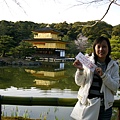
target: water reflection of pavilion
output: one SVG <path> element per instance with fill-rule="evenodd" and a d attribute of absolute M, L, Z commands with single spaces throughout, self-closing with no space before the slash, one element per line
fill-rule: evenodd
<path fill-rule="evenodd" d="M 29 69 L 25 69 L 26 72 L 30 73 L 34 76 L 39 77 L 55 77 L 64 76 L 65 71 L 40 71 Z"/>
<path fill-rule="evenodd" d="M 38 85 L 42 85 L 47 86 L 52 85 L 56 83 L 57 80 L 58 82 L 61 78 L 65 77 L 64 63 L 59 63 L 59 68 L 57 64 L 57 67 L 53 67 L 53 64 L 51 64 L 51 69 L 49 64 L 49 69 L 45 69 L 44 71 L 44 69 L 40 70 L 36 69 L 38 70 L 32 69 L 25 69 L 26 72 L 31 74 L 37 78 L 32 82 L 35 82 L 37 86 Z"/>

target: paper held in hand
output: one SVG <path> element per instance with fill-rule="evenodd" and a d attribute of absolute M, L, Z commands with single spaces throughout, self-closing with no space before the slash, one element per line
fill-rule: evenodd
<path fill-rule="evenodd" d="M 84 55 L 80 52 L 75 58 L 81 62 L 82 64 L 88 68 L 93 72 L 94 72 L 94 71 L 97 66 L 93 63 Z"/>

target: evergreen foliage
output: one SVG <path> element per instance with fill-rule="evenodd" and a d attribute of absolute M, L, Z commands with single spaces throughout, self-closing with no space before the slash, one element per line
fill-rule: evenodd
<path fill-rule="evenodd" d="M 60 31 L 64 34 L 62 40 L 68 42 L 67 47 L 67 52 L 66 50 L 67 56 L 73 56 L 79 52 L 80 51 L 81 51 L 80 47 L 79 47 L 75 44 L 75 40 L 77 40 L 78 39 L 80 34 L 84 37 L 87 37 L 88 39 L 87 43 L 85 44 L 88 44 L 87 48 L 88 49 L 82 52 L 89 51 L 90 53 L 92 43 L 97 37 L 101 36 L 105 36 L 111 39 L 112 48 L 113 48 L 112 54 L 113 58 L 118 59 L 120 58 L 119 53 L 119 45 L 120 29 L 120 25 L 113 26 L 103 21 L 99 22 L 99 23 L 92 27 L 86 27 L 86 25 L 90 25 L 94 23 L 94 21 L 82 22 L 69 23 L 69 25 L 66 21 L 62 23 L 54 23 L 48 25 L 51 26 L 50 27 Z M 38 29 L 42 28 L 47 26 L 48 24 L 42 23 L 36 23 L 28 21 L 22 21 L 14 22 L 2 20 L 1 22 L 0 20 L 0 55 L 3 56 L 6 54 L 7 55 L 11 55 L 18 54 L 18 47 L 20 50 L 21 43 L 24 39 L 33 38 L 33 36 L 32 31 Z M 31 54 L 33 53 L 31 52 L 21 54 L 24 56 L 28 53 Z M 22 51 L 26 51 L 26 48 L 22 47 Z M 32 48 L 27 44 L 25 45 L 29 47 L 27 48 Z M 27 51 L 31 50 L 29 49 L 27 49 Z M 113 52 L 116 51 L 118 52 Z"/>

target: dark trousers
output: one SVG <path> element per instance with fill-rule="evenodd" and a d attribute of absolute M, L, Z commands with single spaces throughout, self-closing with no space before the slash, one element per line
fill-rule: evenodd
<path fill-rule="evenodd" d="M 112 107 L 111 107 L 108 109 L 106 111 L 104 106 L 100 106 L 100 111 L 98 120 L 111 120 L 112 114 Z"/>

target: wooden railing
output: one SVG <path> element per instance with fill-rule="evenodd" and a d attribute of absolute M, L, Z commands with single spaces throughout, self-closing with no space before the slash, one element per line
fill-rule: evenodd
<path fill-rule="evenodd" d="M 59 106 L 72 107 L 76 104 L 77 100 L 77 98 L 59 98 L 43 97 L 21 97 L 5 96 L 0 96 L 0 111 L 2 111 L 2 107 L 3 103 L 5 105 L 16 105 L 31 106 Z M 115 100 L 114 105 L 113 103 L 113 107 L 117 107 L 118 109 L 118 120 L 120 120 L 120 100 Z M 1 120 L 1 113 L 0 115 L 0 120 Z"/>

